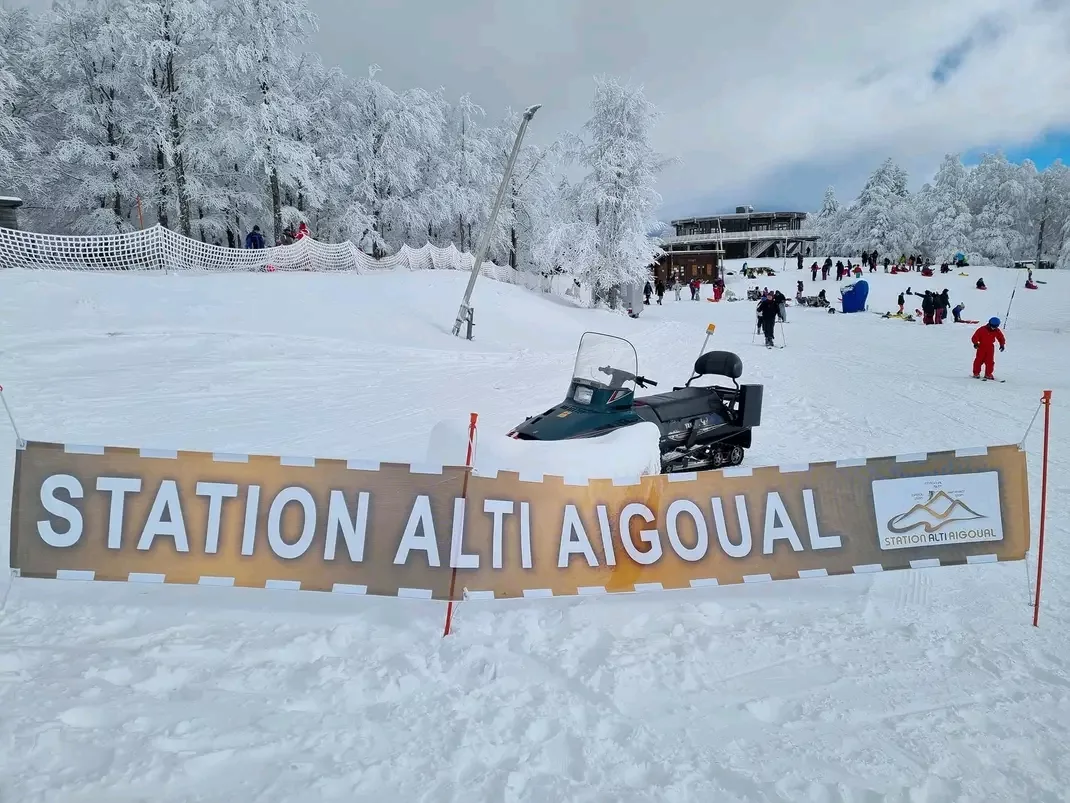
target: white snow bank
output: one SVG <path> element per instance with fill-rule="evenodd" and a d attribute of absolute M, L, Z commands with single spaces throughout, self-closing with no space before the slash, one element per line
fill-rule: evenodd
<path fill-rule="evenodd" d="M 559 441 L 520 441 L 492 431 L 478 431 L 474 461 L 475 474 L 492 475 L 497 471 L 513 471 L 528 475 L 544 475 L 563 476 L 573 479 L 612 479 L 660 473 L 659 428 L 652 423 L 642 422 L 596 438 Z M 439 422 L 430 433 L 427 461 L 437 465 L 464 465 L 467 451 L 468 429 L 466 424 L 451 420 Z"/>

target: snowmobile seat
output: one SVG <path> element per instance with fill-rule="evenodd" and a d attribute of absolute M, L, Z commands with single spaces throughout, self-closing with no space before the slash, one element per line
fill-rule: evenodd
<path fill-rule="evenodd" d="M 725 412 L 725 405 L 712 387 L 686 387 L 674 391 L 635 399 L 636 406 L 644 405 L 650 407 L 660 421 L 665 422 L 695 417 L 710 414 L 715 414 L 723 419 Z"/>
<path fill-rule="evenodd" d="M 725 351 L 712 351 L 701 355 L 696 361 L 694 367 L 694 375 L 699 376 L 724 376 L 733 380 L 739 379 L 743 373 L 743 364 L 741 358 L 734 353 Z"/>

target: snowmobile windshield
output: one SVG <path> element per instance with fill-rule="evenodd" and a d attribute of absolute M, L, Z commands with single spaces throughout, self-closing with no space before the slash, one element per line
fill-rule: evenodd
<path fill-rule="evenodd" d="M 583 334 L 577 353 L 573 376 L 573 381 L 595 388 L 621 389 L 634 391 L 638 367 L 638 360 L 634 347 L 627 340 L 604 334 L 590 332 Z"/>

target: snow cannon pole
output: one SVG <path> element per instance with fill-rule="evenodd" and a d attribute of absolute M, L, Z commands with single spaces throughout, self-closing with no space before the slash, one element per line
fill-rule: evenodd
<path fill-rule="evenodd" d="M 471 319 L 472 314 L 471 301 L 473 290 L 494 233 L 496 222 L 511 176 L 526 130 L 535 113 L 541 108 L 541 103 L 526 108 L 511 151 L 504 169 L 502 179 L 487 222 L 478 245 L 469 279 L 452 331 L 453 336 L 459 336 L 463 324 Z"/>
<path fill-rule="evenodd" d="M 462 490 L 462 499 L 466 500 L 469 478 L 472 470 L 476 439 L 478 413 L 470 413 L 470 419 L 465 466 L 466 470 L 463 481 Z M 457 572 L 457 568 L 455 564 L 451 570 L 451 577 L 443 636 L 443 639 L 450 634 L 453 614 Z"/>
<path fill-rule="evenodd" d="M 1044 407 L 1044 423 L 1040 515 L 1038 546 L 1038 557 L 1033 622 L 1033 627 L 1038 627 L 1041 595 L 1041 588 L 1046 525 L 1046 514 L 1049 444 L 1050 420 L 1050 414 L 1052 391 L 1047 389 L 1043 393 L 1041 403 Z"/>

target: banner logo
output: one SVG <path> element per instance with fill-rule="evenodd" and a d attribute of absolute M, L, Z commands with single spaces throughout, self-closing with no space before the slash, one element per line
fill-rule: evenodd
<path fill-rule="evenodd" d="M 934 475 L 906 478 L 874 480 L 872 485 L 880 548 L 884 550 L 1003 540 L 1003 532 L 999 493 L 999 475 L 997 471 L 953 475 Z"/>

